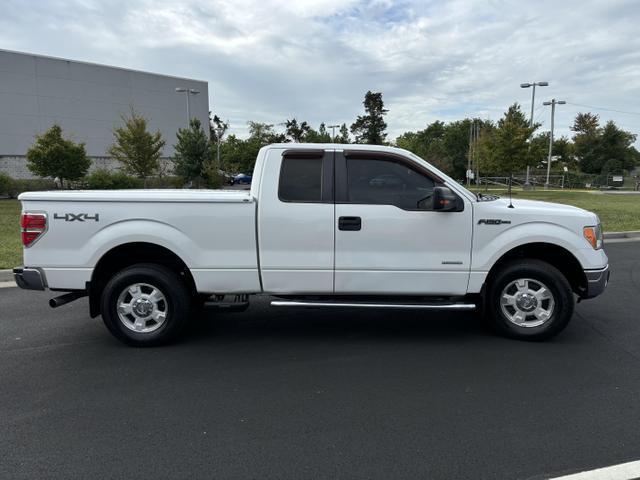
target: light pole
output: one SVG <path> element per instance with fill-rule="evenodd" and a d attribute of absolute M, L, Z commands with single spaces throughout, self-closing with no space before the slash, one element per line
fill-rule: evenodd
<path fill-rule="evenodd" d="M 554 125 L 555 107 L 557 104 L 560 105 L 566 104 L 566 101 L 560 100 L 556 100 L 555 98 L 550 101 L 543 102 L 543 106 L 547 106 L 551 105 L 551 119 L 550 138 L 548 158 L 547 171 L 547 175 L 545 185 L 545 189 L 549 189 L 550 171 L 551 163 L 552 159 L 552 155 L 554 135 Z"/>
<path fill-rule="evenodd" d="M 535 94 L 536 86 L 542 86 L 540 87 L 549 86 L 548 82 L 543 81 L 541 82 L 524 83 L 520 84 L 520 88 L 527 88 L 532 87 L 531 113 L 529 125 L 532 129 L 534 120 L 533 118 L 534 112 L 535 98 Z M 529 176 L 530 174 L 530 167 L 531 166 L 527 165 L 526 177 L 524 187 L 526 189 L 530 188 Z"/>
<path fill-rule="evenodd" d="M 335 129 L 340 127 L 340 125 L 330 125 L 326 127 L 332 129 L 332 142 L 335 142 Z"/>
<path fill-rule="evenodd" d="M 220 126 L 215 128 L 216 135 L 217 141 L 217 168 L 222 171 L 220 160 L 220 146 L 222 134 L 224 133 L 224 128 Z"/>
<path fill-rule="evenodd" d="M 191 118 L 190 109 L 190 103 L 189 99 L 190 95 L 196 95 L 200 93 L 198 90 L 186 88 L 184 87 L 176 87 L 175 90 L 178 93 L 185 93 L 186 97 L 187 113 L 187 128 L 189 127 Z"/>

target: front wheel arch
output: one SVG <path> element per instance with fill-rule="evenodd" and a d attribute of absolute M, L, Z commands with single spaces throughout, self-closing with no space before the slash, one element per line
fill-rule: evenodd
<path fill-rule="evenodd" d="M 587 280 L 582 266 L 576 257 L 568 250 L 556 244 L 541 242 L 531 243 L 523 244 L 513 248 L 502 255 L 494 264 L 491 268 L 482 287 L 481 293 L 483 298 L 486 294 L 487 287 L 498 272 L 499 272 L 508 264 L 515 261 L 521 261 L 527 259 L 532 259 L 541 261 L 554 266 L 562 273 L 569 283 L 573 292 L 581 297 L 586 292 L 587 286 Z"/>

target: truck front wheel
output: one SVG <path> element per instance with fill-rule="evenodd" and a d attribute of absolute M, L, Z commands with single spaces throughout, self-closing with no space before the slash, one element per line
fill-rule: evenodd
<path fill-rule="evenodd" d="M 489 282 L 486 300 L 486 314 L 490 323 L 495 330 L 510 337 L 528 340 L 544 340 L 557 334 L 565 328 L 572 317 L 574 306 L 574 298 L 570 284 L 560 271 L 548 263 L 533 259 L 522 259 L 508 264 L 499 270 Z"/>
<path fill-rule="evenodd" d="M 190 313 L 191 299 L 187 286 L 175 272 L 165 266 L 154 264 L 137 264 L 120 271 L 109 280 L 102 294 L 101 303 L 101 312 L 104 323 L 112 334 L 124 343 L 135 346 L 153 346 L 166 343 L 175 339 L 187 322 Z"/>

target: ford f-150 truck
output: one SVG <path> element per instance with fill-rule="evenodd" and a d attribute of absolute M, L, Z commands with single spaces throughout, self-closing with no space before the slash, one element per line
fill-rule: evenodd
<path fill-rule="evenodd" d="M 15 280 L 21 288 L 67 292 L 49 302 L 54 307 L 88 295 L 91 318 L 101 315 L 108 329 L 120 340 L 136 346 L 156 345 L 174 339 L 197 307 L 245 309 L 252 294 L 272 295 L 274 307 L 398 308 L 432 310 L 478 310 L 498 332 L 515 338 L 543 340 L 563 330 L 572 316 L 575 300 L 591 298 L 604 291 L 610 274 L 597 215 L 571 206 L 475 194 L 409 151 L 381 146 L 320 144 L 274 144 L 259 150 L 250 191 L 194 190 L 63 191 L 23 193 L 21 223 L 25 265 L 14 269 Z"/>

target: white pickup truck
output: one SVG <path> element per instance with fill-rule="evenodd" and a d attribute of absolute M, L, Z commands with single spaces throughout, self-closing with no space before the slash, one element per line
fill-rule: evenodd
<path fill-rule="evenodd" d="M 274 144 L 259 150 L 250 191 L 182 190 L 73 191 L 26 193 L 20 195 L 24 265 L 13 270 L 20 288 L 69 292 L 49 301 L 55 307 L 88 295 L 91 317 L 100 315 L 114 336 L 133 346 L 157 345 L 175 338 L 197 306 L 246 309 L 251 295 L 266 294 L 275 297 L 271 304 L 278 307 L 402 308 L 432 310 L 479 310 L 501 334 L 524 339 L 545 339 L 563 330 L 572 316 L 575 300 L 594 297 L 604 291 L 610 274 L 597 215 L 575 207 L 533 201 L 504 199 L 472 193 L 413 153 L 395 148 L 361 145 L 307 144 Z"/>

